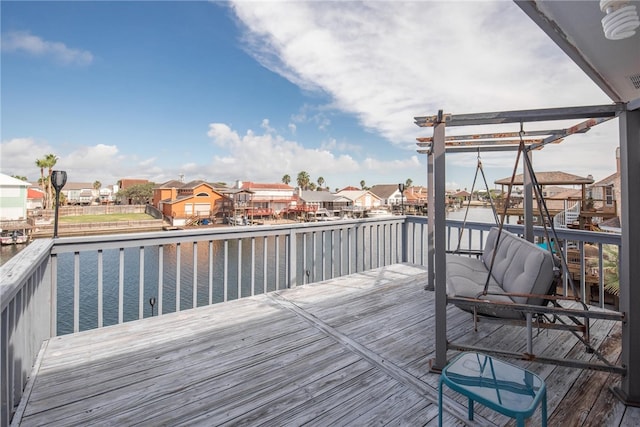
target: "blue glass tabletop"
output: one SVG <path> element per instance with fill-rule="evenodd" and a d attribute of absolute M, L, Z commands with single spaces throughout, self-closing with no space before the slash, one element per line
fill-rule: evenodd
<path fill-rule="evenodd" d="M 536 375 L 522 368 L 487 355 L 471 352 L 458 354 L 442 371 L 443 379 L 451 388 L 472 393 L 478 398 L 493 406 L 497 406 L 516 412 L 526 412 L 536 406 L 542 392 L 545 388 L 543 380 Z"/>

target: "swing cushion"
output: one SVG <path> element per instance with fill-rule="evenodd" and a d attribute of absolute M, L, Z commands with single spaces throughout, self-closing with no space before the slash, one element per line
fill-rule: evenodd
<path fill-rule="evenodd" d="M 446 256 L 447 272 L 447 294 L 452 297 L 479 298 L 486 301 L 539 305 L 544 304 L 544 297 L 528 297 L 510 296 L 509 293 L 546 295 L 551 291 L 554 280 L 554 259 L 548 251 L 505 230 L 502 229 L 487 291 L 493 295 L 482 295 L 496 245 L 499 229 L 495 227 L 490 230 L 482 256 L 478 259 L 452 254 Z M 491 307 L 478 307 L 478 313 L 499 317 L 514 318 L 523 318 L 522 313 Z"/>

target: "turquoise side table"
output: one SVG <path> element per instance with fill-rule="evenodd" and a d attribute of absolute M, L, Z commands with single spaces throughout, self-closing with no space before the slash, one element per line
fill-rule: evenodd
<path fill-rule="evenodd" d="M 468 420 L 473 420 L 474 402 L 478 402 L 502 414 L 516 419 L 519 427 L 525 427 L 525 419 L 530 417 L 535 411 L 538 405 L 542 405 L 542 426 L 547 427 L 547 408 L 546 385 L 542 379 L 530 371 L 484 354 L 472 352 L 465 352 L 456 356 L 442 371 L 439 383 L 439 426 L 442 426 L 442 404 L 443 384 L 468 398 Z"/>

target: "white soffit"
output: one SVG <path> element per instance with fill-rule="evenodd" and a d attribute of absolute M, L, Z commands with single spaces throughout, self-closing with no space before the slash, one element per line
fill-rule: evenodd
<path fill-rule="evenodd" d="M 601 20 L 606 15 L 600 10 L 599 1 L 592 0 L 582 1 L 529 0 L 523 1 L 515 0 L 516 4 L 593 80 L 615 102 L 629 103 L 629 109 L 640 108 L 640 29 L 631 37 L 620 40 L 610 40 L 604 37 Z M 640 0 L 630 0 L 629 4 L 635 5 L 640 14 Z"/>

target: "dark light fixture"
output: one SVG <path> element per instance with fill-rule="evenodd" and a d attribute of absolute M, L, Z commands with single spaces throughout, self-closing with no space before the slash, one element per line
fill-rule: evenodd
<path fill-rule="evenodd" d="M 51 184 L 54 188 L 56 192 L 55 208 L 54 225 L 54 231 L 53 238 L 58 238 L 58 228 L 59 206 L 59 200 L 60 192 L 66 183 L 67 181 L 67 175 L 66 171 L 61 171 L 53 170 L 51 177 Z"/>
<path fill-rule="evenodd" d="M 399 183 L 398 186 L 398 188 L 401 194 L 401 214 L 404 215 L 404 196 L 403 194 L 405 190 L 405 184 L 403 183 Z"/>

